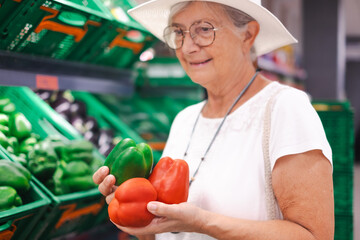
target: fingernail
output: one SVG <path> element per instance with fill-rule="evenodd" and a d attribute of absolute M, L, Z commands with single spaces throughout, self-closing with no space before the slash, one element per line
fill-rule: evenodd
<path fill-rule="evenodd" d="M 107 172 L 107 167 L 102 166 L 104 167 L 101 168 L 101 172 L 104 174 L 108 173 Z"/>
<path fill-rule="evenodd" d="M 156 211 L 157 209 L 157 204 L 153 203 L 154 202 L 149 202 L 147 206 L 147 209 L 150 211 Z"/>
<path fill-rule="evenodd" d="M 115 184 L 115 183 L 113 175 L 109 175 L 104 179 L 106 180 L 104 180 L 106 185 L 111 186 Z"/>

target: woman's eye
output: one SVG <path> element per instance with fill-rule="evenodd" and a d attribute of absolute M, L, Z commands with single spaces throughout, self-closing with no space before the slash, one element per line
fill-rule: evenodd
<path fill-rule="evenodd" d="M 173 31 L 176 36 L 182 36 L 183 35 L 183 31 L 180 29 L 176 29 Z"/>
<path fill-rule="evenodd" d="M 210 31 L 212 29 L 207 27 L 203 27 L 200 29 L 204 32 Z"/>
<path fill-rule="evenodd" d="M 196 28 L 196 33 L 199 34 L 207 34 L 212 31 L 212 28 L 208 27 L 200 27 Z"/>

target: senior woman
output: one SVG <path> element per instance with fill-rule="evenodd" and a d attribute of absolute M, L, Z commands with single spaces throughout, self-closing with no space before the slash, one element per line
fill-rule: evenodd
<path fill-rule="evenodd" d="M 117 226 L 122 230 L 143 239 L 186 239 L 190 240 L 205 239 L 323 239 L 334 239 L 334 210 L 332 180 L 332 155 L 322 125 L 307 96 L 304 92 L 268 80 L 255 69 L 254 62 L 256 57 L 296 41 L 275 16 L 261 6 L 260 0 L 214 0 L 208 1 L 154 0 L 138 6 L 129 13 L 145 27 L 175 50 L 177 58 L 191 79 L 205 88 L 208 94 L 207 100 L 189 107 L 180 112 L 174 120 L 163 155 L 187 160 L 191 177 L 188 202 L 172 205 L 151 201 L 147 206 L 149 211 L 157 216 L 148 226 L 141 228 L 129 228 Z M 106 167 L 102 167 L 94 175 L 94 180 L 99 186 L 100 192 L 107 196 L 107 202 L 112 200 L 115 180 Z"/>

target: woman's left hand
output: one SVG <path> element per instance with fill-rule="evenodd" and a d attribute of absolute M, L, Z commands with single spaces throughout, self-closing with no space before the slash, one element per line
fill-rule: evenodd
<path fill-rule="evenodd" d="M 139 236 L 143 235 L 156 234 L 166 232 L 201 232 L 202 225 L 205 223 L 205 211 L 189 203 L 171 204 L 171 205 L 158 202 L 149 202 L 147 207 L 150 212 L 156 216 L 149 225 L 141 228 L 132 228 L 120 226 L 115 224 L 119 229 L 132 235 Z"/>

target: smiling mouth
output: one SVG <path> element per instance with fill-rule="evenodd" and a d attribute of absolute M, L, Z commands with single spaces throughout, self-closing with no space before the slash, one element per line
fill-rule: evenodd
<path fill-rule="evenodd" d="M 192 62 L 189 64 L 194 65 L 200 65 L 205 64 L 211 61 L 213 59 L 210 59 L 206 60 L 202 62 Z"/>

